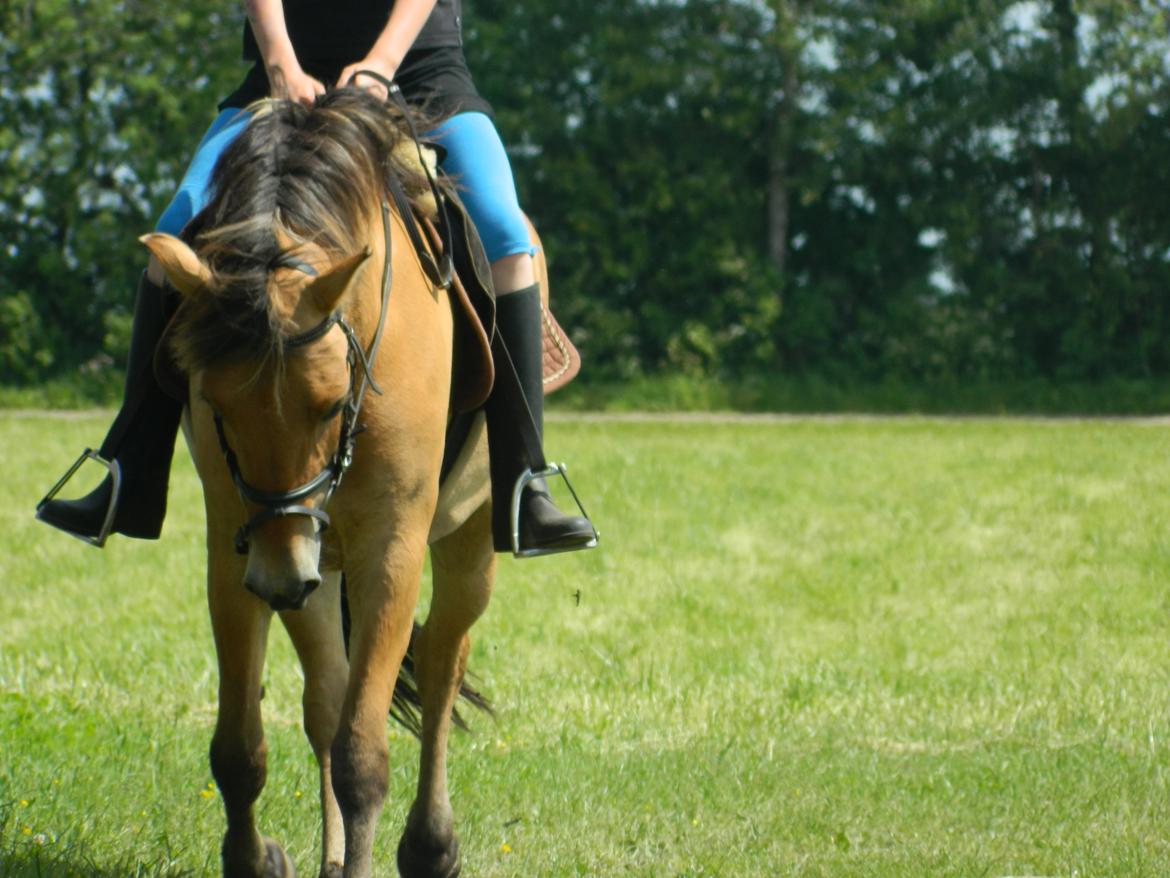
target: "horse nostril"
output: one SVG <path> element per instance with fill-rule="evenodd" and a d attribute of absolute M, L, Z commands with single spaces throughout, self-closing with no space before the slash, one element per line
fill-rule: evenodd
<path fill-rule="evenodd" d="M 269 582 L 266 588 L 264 578 L 245 576 L 243 583 L 247 591 L 268 603 L 273 610 L 281 611 L 302 609 L 307 599 L 320 585 L 322 580 L 318 574 L 305 579 L 291 578 L 276 586 Z"/>
<path fill-rule="evenodd" d="M 316 577 L 294 584 L 290 583 L 293 587 L 282 594 L 275 594 L 268 598 L 268 602 L 273 609 L 278 611 L 291 610 L 299 610 L 304 607 L 310 594 L 320 585 L 321 581 L 320 577 Z"/>

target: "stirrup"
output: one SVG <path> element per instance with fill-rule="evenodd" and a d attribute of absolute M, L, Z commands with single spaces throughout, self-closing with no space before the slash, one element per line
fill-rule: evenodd
<path fill-rule="evenodd" d="M 35 517 L 67 534 L 101 549 L 112 532 L 122 480 L 119 463 L 115 460 L 108 460 L 91 448 L 87 448 L 61 478 L 37 504 Z M 43 518 L 41 513 L 46 504 L 53 500 L 64 486 L 88 459 L 97 462 L 107 470 L 112 480 L 112 488 L 110 500 L 102 526 L 96 536 L 89 536 L 61 527 Z"/>
<path fill-rule="evenodd" d="M 597 547 L 600 535 L 589 518 L 567 475 L 566 464 L 549 463 L 545 468 L 535 471 L 530 468 L 524 470 L 518 478 L 513 491 L 510 512 L 511 536 L 511 548 L 514 556 L 520 558 L 534 557 L 582 550 Z M 522 493 L 529 483 L 538 479 L 546 479 L 553 476 L 558 476 L 563 479 L 582 517 L 589 521 L 594 536 L 588 542 L 568 547 L 520 549 L 520 508 Z"/>

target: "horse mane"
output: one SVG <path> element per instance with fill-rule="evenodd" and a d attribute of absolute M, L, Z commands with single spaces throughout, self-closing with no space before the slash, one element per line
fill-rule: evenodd
<path fill-rule="evenodd" d="M 386 174 L 396 173 L 411 200 L 430 192 L 423 171 L 399 158 L 407 151 L 394 149 L 410 135 L 401 111 L 356 88 L 341 88 L 322 95 L 310 109 L 289 100 L 263 100 L 246 109 L 253 118 L 220 157 L 212 173 L 209 204 L 188 223 L 181 235 L 211 270 L 207 287 L 184 299 L 171 333 L 171 349 L 180 368 L 187 373 L 221 361 L 283 361 L 284 343 L 291 331 L 269 301 L 270 273 L 288 250 L 312 243 L 339 260 L 366 246 L 369 207 L 384 195 Z"/>

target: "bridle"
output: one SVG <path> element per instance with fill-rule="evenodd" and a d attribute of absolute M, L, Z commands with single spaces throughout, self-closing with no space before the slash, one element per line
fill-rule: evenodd
<path fill-rule="evenodd" d="M 285 492 L 264 491 L 248 483 L 241 472 L 237 457 L 228 443 L 219 412 L 214 413 L 215 428 L 229 471 L 241 497 L 262 508 L 244 523 L 234 536 L 237 553 L 248 554 L 249 536 L 260 525 L 273 519 L 295 515 L 307 516 L 318 522 L 318 534 L 330 526 L 330 517 L 324 510 L 352 463 L 357 437 L 366 427 L 358 421 L 366 390 L 382 395 L 370 372 L 384 329 L 392 281 L 390 206 L 383 198 L 381 212 L 384 237 L 384 259 L 379 320 L 369 347 L 364 350 L 350 324 L 336 310 L 310 330 L 284 340 L 283 349 L 287 351 L 307 346 L 325 336 L 336 324 L 347 337 L 347 362 L 350 372 L 349 394 L 344 402 L 337 449 L 321 472 L 303 485 Z M 419 153 L 419 161 L 433 195 L 438 213 L 440 252 L 437 262 L 423 243 L 409 201 L 397 176 L 392 172 L 386 175 L 386 186 L 427 277 L 436 286 L 448 289 L 452 281 L 451 233 L 442 194 L 422 154 L 421 145 L 408 108 L 397 85 L 372 71 L 359 71 L 350 80 L 361 74 L 373 77 L 387 88 L 389 98 L 401 109 Z M 281 254 L 272 267 L 289 267 L 311 275 L 316 274 L 312 266 L 287 254 Z M 317 506 L 308 506 L 301 502 L 324 489 L 326 494 Z"/>
<path fill-rule="evenodd" d="M 264 491 L 248 483 L 240 469 L 238 459 L 227 440 L 220 414 L 215 412 L 213 418 L 220 446 L 233 481 L 242 498 L 261 507 L 235 534 L 235 549 L 239 554 L 248 554 L 249 537 L 256 528 L 269 520 L 296 515 L 307 516 L 317 521 L 319 534 L 330 526 L 330 517 L 324 509 L 352 463 L 357 436 L 365 429 L 358 421 L 366 390 L 371 389 L 380 396 L 382 392 L 372 377 L 371 368 L 383 333 L 392 281 L 389 205 L 383 200 L 381 210 L 385 246 L 381 290 L 381 304 L 378 324 L 368 348 L 363 348 L 353 328 L 337 310 L 309 330 L 286 339 L 282 345 L 285 351 L 306 347 L 322 338 L 336 325 L 342 330 L 347 340 L 346 360 L 350 373 L 349 391 L 343 403 L 337 448 L 321 472 L 309 481 L 289 491 Z M 298 269 L 310 275 L 317 274 L 307 263 L 285 256 L 276 265 Z M 318 506 L 309 506 L 301 502 L 323 490 L 325 494 Z"/>

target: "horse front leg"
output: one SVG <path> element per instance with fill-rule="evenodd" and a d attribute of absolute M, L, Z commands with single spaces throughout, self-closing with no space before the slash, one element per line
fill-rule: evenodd
<path fill-rule="evenodd" d="M 348 677 L 348 666 L 343 639 L 340 600 L 340 573 L 325 574 L 323 585 L 310 596 L 303 610 L 281 612 L 280 617 L 294 645 L 304 672 L 303 706 L 304 728 L 318 763 L 320 779 L 320 800 L 322 816 L 322 837 L 320 878 L 342 878 L 345 852 L 344 827 L 332 784 L 331 763 L 331 746 L 337 731 Z"/>
<path fill-rule="evenodd" d="M 277 842 L 260 837 L 256 829 L 253 806 L 266 781 L 266 750 L 260 708 L 262 674 L 271 609 L 242 588 L 242 566 L 235 558 L 221 559 L 209 558 L 209 605 L 219 667 L 218 715 L 210 749 L 210 768 L 222 795 L 227 825 L 221 848 L 224 878 L 293 878 L 295 873 L 291 862 Z"/>
<path fill-rule="evenodd" d="M 383 805 L 388 782 L 387 715 L 401 662 L 409 643 L 425 548 L 425 532 L 415 541 L 398 540 L 374 562 L 354 567 L 347 564 L 346 577 L 351 618 L 350 673 L 340 725 L 332 746 L 331 757 L 333 786 L 343 818 L 345 834 L 344 878 L 369 878 L 372 871 L 372 848 L 377 820 Z M 347 558 L 371 557 L 367 553 L 347 547 Z"/>
<path fill-rule="evenodd" d="M 422 733 L 418 789 L 397 852 L 398 869 L 403 878 L 455 878 L 461 870 L 459 847 L 447 785 L 446 758 L 451 713 L 465 673 L 469 645 L 468 631 L 487 607 L 496 566 L 490 535 L 490 509 L 486 504 L 460 529 L 432 546 L 433 596 L 428 618 L 416 636 L 414 647 L 414 662 L 422 709 Z"/>

